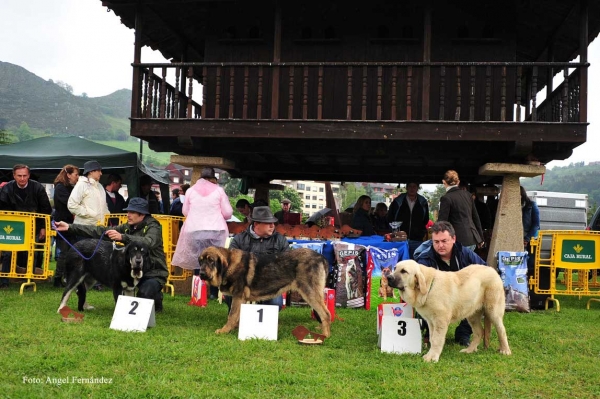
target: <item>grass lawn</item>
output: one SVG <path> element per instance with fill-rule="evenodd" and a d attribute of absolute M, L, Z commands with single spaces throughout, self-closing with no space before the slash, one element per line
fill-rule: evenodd
<path fill-rule="evenodd" d="M 454 326 L 449 331 L 445 348 L 438 364 L 425 364 L 419 355 L 382 354 L 377 346 L 376 307 L 381 299 L 373 295 L 373 310 L 336 309 L 343 321 L 337 320 L 332 324 L 332 336 L 321 346 L 304 346 L 297 343 L 291 332 L 297 325 L 304 325 L 314 332 L 317 325 L 307 308 L 287 308 L 280 313 L 277 341 L 238 341 L 237 334 L 217 335 L 213 332 L 225 323 L 227 307 L 211 300 L 206 308 L 187 306 L 188 296 L 165 296 L 164 313 L 157 314 L 157 325 L 144 333 L 128 333 L 109 329 L 114 307 L 112 294 L 105 290 L 89 292 L 88 299 L 97 309 L 86 312 L 84 322 L 80 324 L 63 323 L 56 311 L 63 291 L 46 282 L 38 284 L 37 292 L 28 289 L 21 297 L 17 283 L 12 283 L 10 289 L 0 291 L 0 340 L 4 354 L 0 359 L 0 396 L 4 398 L 376 398 L 599 398 L 598 368 L 600 363 L 600 304 L 594 302 L 590 310 L 585 309 L 586 298 L 560 297 L 561 311 L 537 311 L 529 314 L 507 313 L 504 319 L 513 356 L 503 356 L 497 353 L 498 344 L 494 330 L 492 348 L 469 355 L 459 353 L 460 347 L 452 342 Z M 104 383 L 87 383 L 89 378 L 104 379 Z M 72 296 L 69 306 L 76 307 L 76 295 Z"/>
<path fill-rule="evenodd" d="M 146 164 L 152 164 L 160 166 L 167 166 L 170 162 L 170 156 L 174 153 L 168 152 L 157 152 L 149 149 L 147 142 L 144 142 L 142 151 L 143 161 Z M 120 141 L 116 140 L 106 141 L 100 141 L 94 140 L 95 142 L 127 151 L 139 153 L 140 146 L 138 141 Z"/>

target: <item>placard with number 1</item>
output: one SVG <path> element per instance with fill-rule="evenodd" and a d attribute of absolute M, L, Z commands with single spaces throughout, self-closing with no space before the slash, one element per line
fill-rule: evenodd
<path fill-rule="evenodd" d="M 256 339 L 277 340 L 279 307 L 274 305 L 250 304 L 242 304 L 241 306 L 238 339 L 243 340 L 255 338 Z"/>

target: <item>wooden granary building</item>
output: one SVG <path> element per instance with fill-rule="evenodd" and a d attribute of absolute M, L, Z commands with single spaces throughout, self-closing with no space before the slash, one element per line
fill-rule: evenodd
<path fill-rule="evenodd" d="M 439 183 L 444 172 L 453 168 L 472 183 L 507 182 L 506 177 L 541 174 L 545 162 L 569 157 L 575 147 L 586 141 L 588 76 L 587 47 L 600 31 L 600 0 L 446 0 L 349 2 L 334 0 L 306 0 L 298 2 L 275 0 L 104 0 L 103 4 L 135 32 L 135 56 L 133 62 L 131 134 L 146 141 L 155 151 L 173 151 L 196 164 L 213 164 L 257 187 L 274 179 L 309 179 L 325 181 L 350 181 Z M 160 51 L 170 64 L 147 64 L 140 58 L 142 45 Z"/>

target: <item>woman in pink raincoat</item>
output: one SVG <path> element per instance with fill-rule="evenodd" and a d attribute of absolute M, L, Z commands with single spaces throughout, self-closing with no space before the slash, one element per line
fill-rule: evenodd
<path fill-rule="evenodd" d="M 233 211 L 228 198 L 223 189 L 218 185 L 213 168 L 205 167 L 201 173 L 201 178 L 191 187 L 186 191 L 186 197 L 183 207 L 183 214 L 186 218 L 180 234 L 172 261 L 173 265 L 186 269 L 194 270 L 199 268 L 198 257 L 205 248 L 212 246 L 223 247 L 229 234 L 226 220 L 232 217 Z"/>

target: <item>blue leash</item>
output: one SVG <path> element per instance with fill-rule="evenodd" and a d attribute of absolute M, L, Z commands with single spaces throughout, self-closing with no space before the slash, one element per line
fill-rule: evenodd
<path fill-rule="evenodd" d="M 104 231 L 98 240 L 96 247 L 90 257 L 86 257 L 76 248 L 55 228 L 54 222 L 52 222 L 52 229 L 55 230 L 58 235 L 59 236 L 73 249 L 85 260 L 89 260 L 93 258 L 95 255 L 102 241 L 102 238 L 106 232 L 107 231 Z M 113 243 L 113 248 L 115 245 L 113 241 Z"/>

